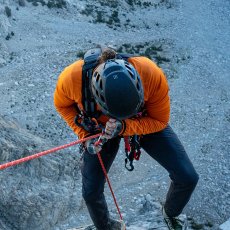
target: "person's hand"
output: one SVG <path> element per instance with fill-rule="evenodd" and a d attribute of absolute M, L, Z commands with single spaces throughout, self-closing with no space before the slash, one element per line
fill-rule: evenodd
<path fill-rule="evenodd" d="M 95 145 L 95 142 L 99 141 L 98 140 L 97 138 L 93 138 L 93 139 L 88 140 L 85 142 L 85 146 L 86 146 L 88 152 L 93 155 L 94 154 L 96 154 L 101 151 L 102 147 L 101 145 Z"/>
<path fill-rule="evenodd" d="M 103 134 L 106 139 L 111 139 L 119 135 L 120 132 L 122 131 L 123 125 L 121 121 L 111 118 L 106 122 L 105 133 Z"/>

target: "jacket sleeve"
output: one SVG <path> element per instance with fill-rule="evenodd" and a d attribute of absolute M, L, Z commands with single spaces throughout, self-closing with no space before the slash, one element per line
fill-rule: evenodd
<path fill-rule="evenodd" d="M 62 74 L 60 76 L 58 80 L 54 94 L 54 104 L 56 109 L 61 116 L 72 129 L 78 136 L 80 139 L 83 138 L 89 134 L 88 132 L 81 128 L 76 125 L 74 121 L 75 118 L 78 113 L 76 107 L 77 104 L 74 98 L 73 83 L 71 77 L 70 71 L 66 70 L 64 70 Z M 81 85 L 77 87 L 81 90 Z"/>
<path fill-rule="evenodd" d="M 170 104 L 169 89 L 166 77 L 160 68 L 156 67 L 154 63 L 154 70 L 151 77 L 148 78 L 148 80 L 143 82 L 144 91 L 145 97 L 145 103 L 144 107 L 146 111 L 146 115 L 140 118 L 128 119 L 125 120 L 125 126 L 123 134 L 125 136 L 135 135 L 135 134 L 139 135 L 143 135 L 157 132 L 163 130 L 167 125 L 169 121 L 170 113 Z M 151 62 L 149 71 L 151 72 Z M 148 74 L 150 73 L 145 73 Z"/>

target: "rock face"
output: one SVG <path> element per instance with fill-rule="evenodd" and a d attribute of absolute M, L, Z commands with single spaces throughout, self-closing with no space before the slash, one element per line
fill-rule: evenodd
<path fill-rule="evenodd" d="M 53 226 L 67 218 L 74 212 L 72 207 L 76 208 L 75 204 L 78 200 L 79 194 L 79 172 L 78 168 L 79 162 L 79 158 L 76 153 L 76 148 L 72 152 L 58 153 L 33 160 L 14 167 L 6 169 L 0 172 L 1 184 L 0 191 L 1 195 L 0 200 L 0 212 L 1 214 L 0 229 L 52 229 Z M 50 147 L 45 141 L 29 133 L 25 130 L 21 129 L 18 125 L 13 122 L 9 122 L 0 117 L 0 160 L 1 164 L 10 161 L 35 153 L 41 150 L 41 145 L 45 150 Z"/>

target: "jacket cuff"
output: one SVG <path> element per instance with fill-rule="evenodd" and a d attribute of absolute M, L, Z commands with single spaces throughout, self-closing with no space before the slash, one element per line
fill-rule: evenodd
<path fill-rule="evenodd" d="M 126 123 L 123 119 L 121 122 L 122 122 L 122 129 L 120 133 L 118 134 L 121 136 L 122 136 L 126 129 Z"/>

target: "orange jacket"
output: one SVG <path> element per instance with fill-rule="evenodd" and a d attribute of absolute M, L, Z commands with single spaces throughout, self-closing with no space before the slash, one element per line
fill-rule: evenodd
<path fill-rule="evenodd" d="M 144 99 L 145 103 L 144 106 L 148 115 L 138 118 L 125 119 L 126 127 L 123 134 L 125 136 L 147 134 L 157 132 L 165 128 L 168 124 L 170 113 L 170 103 L 168 83 L 164 74 L 160 68 L 148 58 L 144 57 L 132 57 L 127 60 L 135 67 L 141 78 L 144 91 Z M 84 138 L 88 133 L 84 129 L 80 128 L 74 123 L 74 119 L 77 114 L 76 105 L 81 109 L 83 109 L 82 100 L 82 67 L 85 61 L 79 60 L 69 66 L 60 74 L 54 94 L 54 104 L 57 110 L 67 123 L 80 138 Z M 105 124 L 108 119 L 105 115 L 101 115 L 98 119 L 99 122 Z"/>

